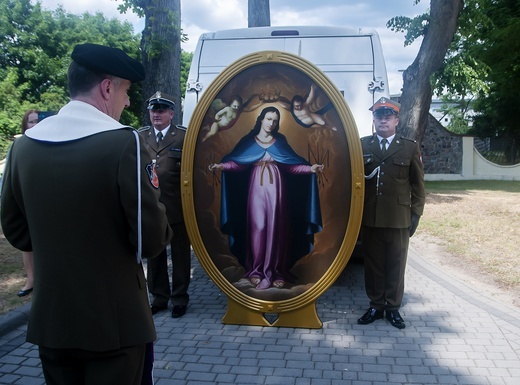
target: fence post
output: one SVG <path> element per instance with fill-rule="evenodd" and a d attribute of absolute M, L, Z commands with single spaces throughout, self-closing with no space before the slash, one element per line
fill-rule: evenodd
<path fill-rule="evenodd" d="M 463 144 L 462 149 L 463 153 L 462 160 L 462 176 L 466 179 L 473 179 L 474 175 L 474 137 L 470 136 L 464 136 L 462 139 Z"/>

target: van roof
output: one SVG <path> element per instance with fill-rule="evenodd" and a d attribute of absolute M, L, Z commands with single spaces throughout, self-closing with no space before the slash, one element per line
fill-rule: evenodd
<path fill-rule="evenodd" d="M 200 40 L 223 39 L 235 39 L 270 38 L 277 37 L 286 38 L 302 36 L 348 36 L 371 35 L 379 35 L 374 28 L 354 28 L 323 26 L 277 26 L 275 27 L 261 27 L 234 29 L 223 30 L 205 33 L 200 36 Z"/>
<path fill-rule="evenodd" d="M 360 136 L 370 135 L 372 131 L 372 115 L 368 109 L 381 96 L 389 97 L 387 73 L 380 40 L 378 32 L 373 28 L 355 28 L 324 26 L 276 26 L 221 30 L 205 33 L 200 36 L 194 54 L 189 74 L 183 107 L 183 125 L 188 126 L 195 108 L 203 93 L 224 69 L 244 55 L 261 51 L 280 51 L 297 55 L 311 62 L 329 78 L 343 96 L 353 114 Z"/>

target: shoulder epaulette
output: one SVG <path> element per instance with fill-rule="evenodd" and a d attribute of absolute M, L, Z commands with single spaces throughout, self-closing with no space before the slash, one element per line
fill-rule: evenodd
<path fill-rule="evenodd" d="M 186 131 L 187 129 L 186 127 L 179 124 L 180 125 L 176 125 L 176 128 L 181 130 Z"/>
<path fill-rule="evenodd" d="M 410 141 L 416 143 L 418 142 L 414 139 L 405 137 L 401 137 L 402 140 L 405 140 Z"/>
<path fill-rule="evenodd" d="M 137 130 L 138 132 L 145 131 L 151 128 L 151 126 L 145 126 L 143 127 L 142 127 Z"/>

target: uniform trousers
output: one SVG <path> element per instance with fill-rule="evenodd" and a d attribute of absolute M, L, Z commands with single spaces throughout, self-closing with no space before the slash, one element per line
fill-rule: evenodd
<path fill-rule="evenodd" d="M 365 251 L 364 258 L 364 265 L 365 287 L 367 295 L 370 300 L 370 306 L 378 310 L 397 310 L 401 307 L 404 291 L 404 279 L 409 243 L 409 232 L 408 228 L 380 228 L 365 226 L 363 228 L 362 242 Z"/>
<path fill-rule="evenodd" d="M 39 346 L 39 352 L 46 385 L 141 385 L 145 355 L 145 344 L 106 352 L 97 352 L 78 349 L 58 349 Z"/>
<path fill-rule="evenodd" d="M 155 258 L 148 259 L 147 264 L 147 274 L 148 288 L 153 297 L 152 305 L 161 307 L 167 305 L 170 298 L 173 305 L 178 305 L 187 306 L 189 301 L 188 289 L 191 277 L 191 254 L 190 243 L 186 228 L 184 223 L 170 224 L 173 234 L 171 245 L 172 277 L 172 285 L 170 289 L 167 255 L 167 249 L 163 250 L 159 256 Z"/>

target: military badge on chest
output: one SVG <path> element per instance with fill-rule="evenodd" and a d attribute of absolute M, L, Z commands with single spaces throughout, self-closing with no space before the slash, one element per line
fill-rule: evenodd
<path fill-rule="evenodd" d="M 159 187 L 159 181 L 155 166 L 155 160 L 151 160 L 153 161 L 148 164 L 147 163 L 146 168 L 145 168 L 152 186 L 158 189 Z"/>

